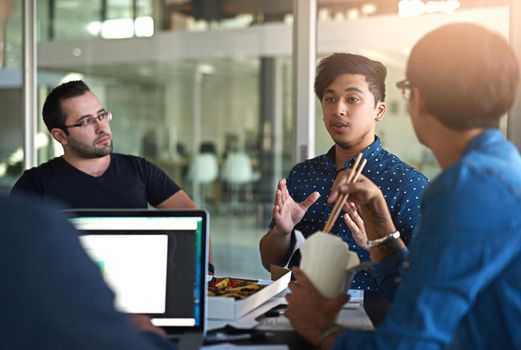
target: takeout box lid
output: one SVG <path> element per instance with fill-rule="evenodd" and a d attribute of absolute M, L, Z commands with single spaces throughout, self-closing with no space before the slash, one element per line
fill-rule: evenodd
<path fill-rule="evenodd" d="M 287 288 L 291 278 L 291 270 L 282 277 L 246 298 L 237 300 L 232 297 L 212 296 L 208 297 L 208 318 L 215 319 L 238 319 L 266 302 L 273 297 Z"/>

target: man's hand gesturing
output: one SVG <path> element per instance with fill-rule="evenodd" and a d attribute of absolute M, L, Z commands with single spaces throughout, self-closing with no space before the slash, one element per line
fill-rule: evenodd
<path fill-rule="evenodd" d="M 290 195 L 286 186 L 286 180 L 282 178 L 279 182 L 278 187 L 275 194 L 275 198 L 273 210 L 273 215 L 276 227 L 281 233 L 289 234 L 293 230 L 294 226 L 300 222 L 308 209 L 320 196 L 319 192 L 314 192 L 308 196 L 305 200 L 300 203 L 296 203 Z"/>

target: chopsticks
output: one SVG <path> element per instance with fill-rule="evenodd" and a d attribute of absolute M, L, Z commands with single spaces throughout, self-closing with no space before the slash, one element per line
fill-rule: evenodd
<path fill-rule="evenodd" d="M 350 195 L 346 193 L 342 193 L 337 199 L 334 206 L 332 211 L 324 227 L 323 232 L 326 233 L 330 233 L 340 213 L 349 196 Z M 358 166 L 362 157 L 362 152 L 357 157 L 351 169 L 351 171 L 346 182 L 344 183 L 348 184 L 354 182 L 356 182 L 360 175 L 367 162 L 366 158 L 363 160 L 359 167 Z"/>

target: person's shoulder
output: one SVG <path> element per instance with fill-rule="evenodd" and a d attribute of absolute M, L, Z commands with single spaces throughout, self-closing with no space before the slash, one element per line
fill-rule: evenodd
<path fill-rule="evenodd" d="M 304 171 L 314 170 L 320 167 L 323 167 L 324 165 L 327 160 L 328 155 L 327 154 L 323 154 L 313 158 L 305 160 L 293 166 L 291 170 L 292 173 L 297 172 L 295 173 L 300 173 Z"/>
<path fill-rule="evenodd" d="M 475 195 L 481 197 L 485 200 L 490 200 L 497 197 L 506 200 L 508 196 L 517 199 L 521 204 L 521 157 L 500 157 L 492 155 L 481 155 L 472 154 L 466 155 L 456 163 L 446 169 L 432 182 L 433 192 L 439 192 L 454 196 L 471 196 Z M 486 191 L 487 195 L 483 197 L 483 191 Z"/>
<path fill-rule="evenodd" d="M 512 182 L 499 172 L 486 165 L 464 160 L 457 163 L 446 169 L 433 180 L 424 195 L 424 206 L 423 217 L 429 217 L 425 230 L 439 233 L 444 232 L 447 237 L 468 237 L 472 233 L 472 239 L 485 238 L 483 239 L 497 238 L 502 235 L 511 234 L 513 227 L 516 232 L 521 225 L 521 177 Z"/>
<path fill-rule="evenodd" d="M 48 183 L 51 181 L 59 181 L 57 179 L 64 174 L 66 169 L 67 169 L 65 160 L 61 157 L 57 157 L 39 165 L 23 171 L 22 175 L 20 177 L 16 182 L 13 188 L 15 191 L 20 188 L 28 189 L 33 187 L 35 184 L 39 184 Z"/>
<path fill-rule="evenodd" d="M 521 170 L 513 164 L 502 157 L 490 156 L 485 158 L 466 155 L 456 163 L 446 169 L 433 180 L 426 194 L 426 200 L 433 202 L 451 202 L 453 207 L 458 205 L 461 210 L 466 212 L 478 210 L 474 214 L 487 216 L 503 207 L 502 211 L 521 210 Z M 518 155 L 518 164 L 521 169 L 521 159 Z"/>
<path fill-rule="evenodd" d="M 392 174 L 403 179 L 404 178 L 411 182 L 414 182 L 423 184 L 427 184 L 429 181 L 427 177 L 413 166 L 407 163 L 402 160 L 396 155 L 382 148 L 381 155 L 381 159 L 386 162 L 388 167 Z"/>
<path fill-rule="evenodd" d="M 0 197 L 0 215 L 6 235 L 15 231 L 16 235 L 31 234 L 30 230 L 24 229 L 24 227 L 43 227 L 45 223 L 52 223 L 58 215 L 57 210 L 58 206 L 55 202 L 38 198 L 29 194 L 20 194 L 16 196 L 4 197 Z"/>
<path fill-rule="evenodd" d="M 518 186 L 521 179 L 521 156 L 516 146 L 509 141 L 502 139 L 495 142 L 483 144 L 465 151 L 460 161 L 459 168 L 464 169 L 473 169 L 487 175 L 488 178 L 495 178 L 500 183 L 516 183 Z"/>
<path fill-rule="evenodd" d="M 24 171 L 24 173 L 34 174 L 39 173 L 43 173 L 54 170 L 62 166 L 65 162 L 65 160 L 61 157 L 56 157 L 54 158 L 49 160 L 37 166 L 31 168 Z"/>

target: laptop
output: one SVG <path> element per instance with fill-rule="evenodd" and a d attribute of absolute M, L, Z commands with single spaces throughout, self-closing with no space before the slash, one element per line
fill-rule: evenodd
<path fill-rule="evenodd" d="M 171 339 L 176 342 L 179 349 L 195 349 L 200 347 L 204 339 L 206 328 L 206 311 L 207 285 L 206 281 L 208 249 L 208 214 L 201 210 L 140 210 L 88 209 L 84 210 L 65 211 L 69 221 L 80 231 L 80 242 L 94 262 L 98 265 L 105 280 L 116 294 L 115 307 L 122 312 L 149 315 L 153 324 L 164 328 Z"/>

